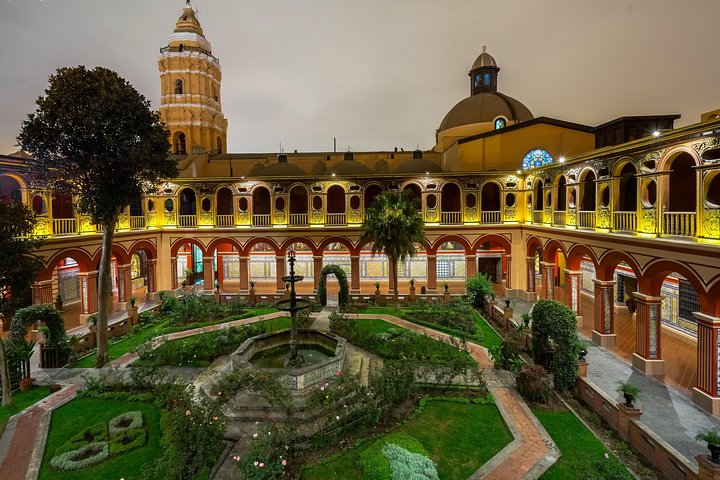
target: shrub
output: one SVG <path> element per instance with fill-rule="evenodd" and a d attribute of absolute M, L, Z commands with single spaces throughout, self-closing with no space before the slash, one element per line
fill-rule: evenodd
<path fill-rule="evenodd" d="M 485 297 L 493 292 L 492 283 L 487 275 L 480 273 L 466 281 L 467 302 L 474 307 L 479 308 L 485 305 Z"/>
<path fill-rule="evenodd" d="M 536 402 L 545 403 L 550 399 L 551 391 L 551 387 L 549 378 L 544 369 L 541 365 L 530 365 L 522 367 L 516 378 L 516 387 L 518 391 L 526 400 Z"/>
<path fill-rule="evenodd" d="M 109 437 L 113 438 L 127 430 L 137 429 L 143 427 L 143 419 L 142 412 L 138 411 L 131 411 L 117 416 L 110 420 L 108 424 Z"/>
<path fill-rule="evenodd" d="M 383 453 L 389 460 L 393 473 L 392 480 L 439 480 L 438 472 L 432 460 L 425 455 L 411 452 L 395 444 L 386 444 L 383 449 Z"/>
<path fill-rule="evenodd" d="M 553 344 L 555 348 L 550 372 L 554 375 L 554 387 L 559 390 L 564 390 L 573 386 L 577 378 L 577 364 L 579 353 L 582 348 L 576 329 L 576 315 L 572 310 L 556 301 L 552 300 L 539 300 L 534 305 L 532 312 L 532 350 L 533 358 L 536 363 L 541 363 L 544 352 L 551 349 Z"/>
<path fill-rule="evenodd" d="M 87 428 L 81 432 L 73 436 L 55 451 L 55 455 L 58 456 L 64 453 L 78 450 L 89 443 L 105 442 L 108 438 L 107 423 L 99 423 Z"/>
<path fill-rule="evenodd" d="M 109 457 L 109 447 L 107 442 L 97 442 L 95 443 L 90 443 L 76 450 L 70 451 L 56 456 L 51 459 L 50 464 L 55 469 L 67 471 L 83 468 L 99 463 L 105 460 Z"/>
<path fill-rule="evenodd" d="M 444 304 L 426 304 L 411 309 L 409 317 L 413 321 L 426 322 L 439 325 L 460 331 L 470 335 L 477 334 L 476 313 L 472 307 L 461 301 L 457 300 L 452 302 Z"/>
<path fill-rule="evenodd" d="M 172 325 L 185 325 L 213 320 L 222 317 L 222 307 L 215 303 L 208 295 L 189 294 L 179 299 L 177 303 L 172 310 L 168 312 Z"/>
<path fill-rule="evenodd" d="M 115 456 L 145 445 L 147 439 L 147 435 L 144 428 L 137 428 L 122 431 L 121 433 L 111 439 L 109 443 L 109 450 L 111 455 Z"/>
<path fill-rule="evenodd" d="M 393 480 L 393 471 L 390 460 L 384 455 L 383 450 L 387 444 L 393 444 L 409 452 L 424 455 L 428 455 L 421 443 L 413 437 L 405 434 L 393 434 L 381 438 L 365 449 L 361 454 L 358 463 L 363 473 L 366 480 Z"/>

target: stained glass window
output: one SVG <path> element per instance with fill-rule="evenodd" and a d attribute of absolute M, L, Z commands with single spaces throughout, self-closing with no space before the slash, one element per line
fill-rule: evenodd
<path fill-rule="evenodd" d="M 553 162 L 553 158 L 547 151 L 540 149 L 535 149 L 528 152 L 523 159 L 522 164 L 522 170 L 526 170 L 540 167 L 554 163 Z"/>
<path fill-rule="evenodd" d="M 501 129 L 505 127 L 506 126 L 506 122 L 504 118 L 497 118 L 495 121 L 495 129 Z"/>

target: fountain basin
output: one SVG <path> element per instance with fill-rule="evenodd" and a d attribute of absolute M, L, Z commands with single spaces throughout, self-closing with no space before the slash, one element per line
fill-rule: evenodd
<path fill-rule="evenodd" d="M 297 330 L 297 341 L 299 350 L 307 349 L 311 351 L 313 358 L 306 354 L 306 363 L 298 367 L 283 367 L 283 355 L 281 351 L 286 348 L 289 353 L 290 335 L 290 329 L 249 338 L 230 356 L 233 367 L 250 365 L 257 370 L 280 374 L 282 383 L 288 388 L 295 390 L 300 390 L 332 378 L 344 368 L 346 340 L 330 333 L 313 330 Z"/>

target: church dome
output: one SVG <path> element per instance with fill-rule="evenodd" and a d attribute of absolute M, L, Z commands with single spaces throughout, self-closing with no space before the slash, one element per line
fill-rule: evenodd
<path fill-rule="evenodd" d="M 533 115 L 523 103 L 498 91 L 498 74 L 500 70 L 493 56 L 486 52 L 486 47 L 482 46 L 482 51 L 473 64 L 468 74 L 470 78 L 470 96 L 457 103 L 445 116 L 438 129 L 438 144 L 445 148 L 452 142 L 451 138 L 459 138 L 471 136 L 533 119 Z"/>
<path fill-rule="evenodd" d="M 270 164 L 257 173 L 257 176 L 265 177 L 266 176 L 273 176 L 294 177 L 306 175 L 305 171 L 300 167 L 294 164 L 287 162 L 287 155 L 282 154 L 278 156 L 278 162 Z"/>
<path fill-rule="evenodd" d="M 430 160 L 423 158 L 423 153 L 420 149 L 413 152 L 413 158 L 399 164 L 395 169 L 393 173 L 400 174 L 414 174 L 437 173 L 443 172 L 443 169 L 436 163 Z"/>
<path fill-rule="evenodd" d="M 346 152 L 343 160 L 334 164 L 329 168 L 327 173 L 342 176 L 360 175 L 372 173 L 368 167 L 358 162 L 354 161 L 352 152 Z"/>
<path fill-rule="evenodd" d="M 529 109 L 521 102 L 513 98 L 498 92 L 491 93 L 487 92 L 474 95 L 462 100 L 449 111 L 441 122 L 439 129 L 441 131 L 458 126 L 490 122 L 500 116 L 504 117 L 514 123 L 530 120 L 534 118 Z"/>

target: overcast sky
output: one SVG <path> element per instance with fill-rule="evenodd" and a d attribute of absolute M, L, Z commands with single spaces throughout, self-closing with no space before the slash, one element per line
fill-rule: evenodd
<path fill-rule="evenodd" d="M 485 44 L 500 66 L 499 90 L 525 103 L 534 115 L 594 125 L 625 115 L 681 113 L 680 126 L 696 122 L 702 112 L 720 108 L 720 57 L 717 52 L 717 22 L 720 17 L 720 0 L 194 0 L 203 29 L 221 63 L 223 110 L 229 122 L 228 145 L 230 152 L 275 152 L 280 141 L 286 151 L 328 151 L 335 136 L 340 150 L 377 150 L 434 146 L 434 132 L 447 111 L 469 93 L 468 69 Z M 0 154 L 13 151 L 20 123 L 35 107 L 35 98 L 43 92 L 49 75 L 58 67 L 79 65 L 111 67 L 127 79 L 158 108 L 160 90 L 157 59 L 181 12 L 185 0 L 0 0 L 0 59 Z"/>

